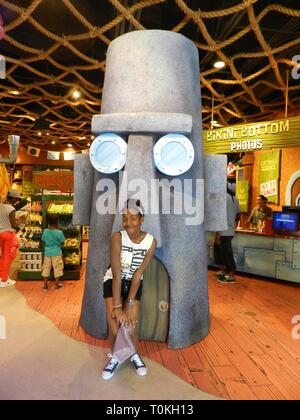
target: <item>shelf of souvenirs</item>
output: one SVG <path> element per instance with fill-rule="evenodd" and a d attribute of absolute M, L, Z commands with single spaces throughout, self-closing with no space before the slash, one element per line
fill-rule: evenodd
<path fill-rule="evenodd" d="M 47 210 L 47 214 L 49 215 L 68 216 L 72 216 L 73 214 L 73 203 L 60 203 L 60 204 L 53 202 L 51 202 L 48 207 Z"/>
<path fill-rule="evenodd" d="M 80 249 L 81 241 L 81 237 L 79 236 L 77 237 L 72 237 L 66 238 L 66 239 L 63 245 L 63 250 L 74 251 L 79 251 Z"/>
<path fill-rule="evenodd" d="M 90 227 L 88 226 L 83 226 L 83 234 L 82 232 L 83 241 L 85 242 L 89 241 L 90 229 Z"/>
<path fill-rule="evenodd" d="M 71 269 L 75 267 L 77 267 L 81 265 L 81 253 L 79 250 L 78 252 L 66 253 L 64 251 L 64 264 L 66 269 Z"/>

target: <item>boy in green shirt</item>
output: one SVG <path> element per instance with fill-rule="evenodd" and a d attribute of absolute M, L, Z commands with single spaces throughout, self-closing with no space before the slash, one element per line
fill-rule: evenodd
<path fill-rule="evenodd" d="M 45 244 L 44 261 L 43 265 L 42 274 L 44 278 L 44 289 L 48 290 L 48 278 L 50 277 L 51 269 L 53 266 L 55 281 L 55 288 L 59 290 L 62 286 L 60 279 L 63 275 L 63 271 L 64 267 L 62 255 L 62 244 L 64 243 L 65 239 L 64 235 L 62 231 L 58 229 L 59 220 L 58 216 L 54 215 L 48 215 L 48 229 L 45 229 L 43 233 L 42 238 Z"/>

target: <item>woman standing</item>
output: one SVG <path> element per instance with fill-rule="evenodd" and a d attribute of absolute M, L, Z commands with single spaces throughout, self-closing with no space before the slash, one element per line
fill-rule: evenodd
<path fill-rule="evenodd" d="M 21 196 L 18 190 L 11 189 L 8 193 L 7 197 L 4 203 L 0 203 L 0 246 L 1 250 L 0 269 L 0 288 L 6 288 L 4 287 L 14 286 L 16 282 L 8 277 L 11 269 L 11 265 L 17 253 L 17 245 L 15 230 L 16 226 L 17 226 L 15 214 L 16 212 L 14 205 L 20 200 Z"/>

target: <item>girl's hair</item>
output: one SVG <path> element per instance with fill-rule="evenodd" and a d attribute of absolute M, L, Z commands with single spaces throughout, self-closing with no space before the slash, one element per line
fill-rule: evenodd
<path fill-rule="evenodd" d="M 138 199 L 131 198 L 127 200 L 125 208 L 135 213 L 140 214 L 141 217 L 144 217 L 144 210 L 140 200 Z"/>
<path fill-rule="evenodd" d="M 53 226 L 58 227 L 59 223 L 59 218 L 58 216 L 53 214 L 54 215 L 50 214 L 52 215 L 48 215 L 47 220 L 49 226 Z"/>

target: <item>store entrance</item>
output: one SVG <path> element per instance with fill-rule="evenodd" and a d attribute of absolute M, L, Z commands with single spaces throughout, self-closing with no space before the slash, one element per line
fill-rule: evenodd
<path fill-rule="evenodd" d="M 166 269 L 162 263 L 157 258 L 153 258 L 151 262 L 145 271 L 143 282 L 143 290 L 139 320 L 139 335 L 140 339 L 153 341 L 166 342 L 168 337 L 169 323 L 170 299 L 170 280 Z"/>

